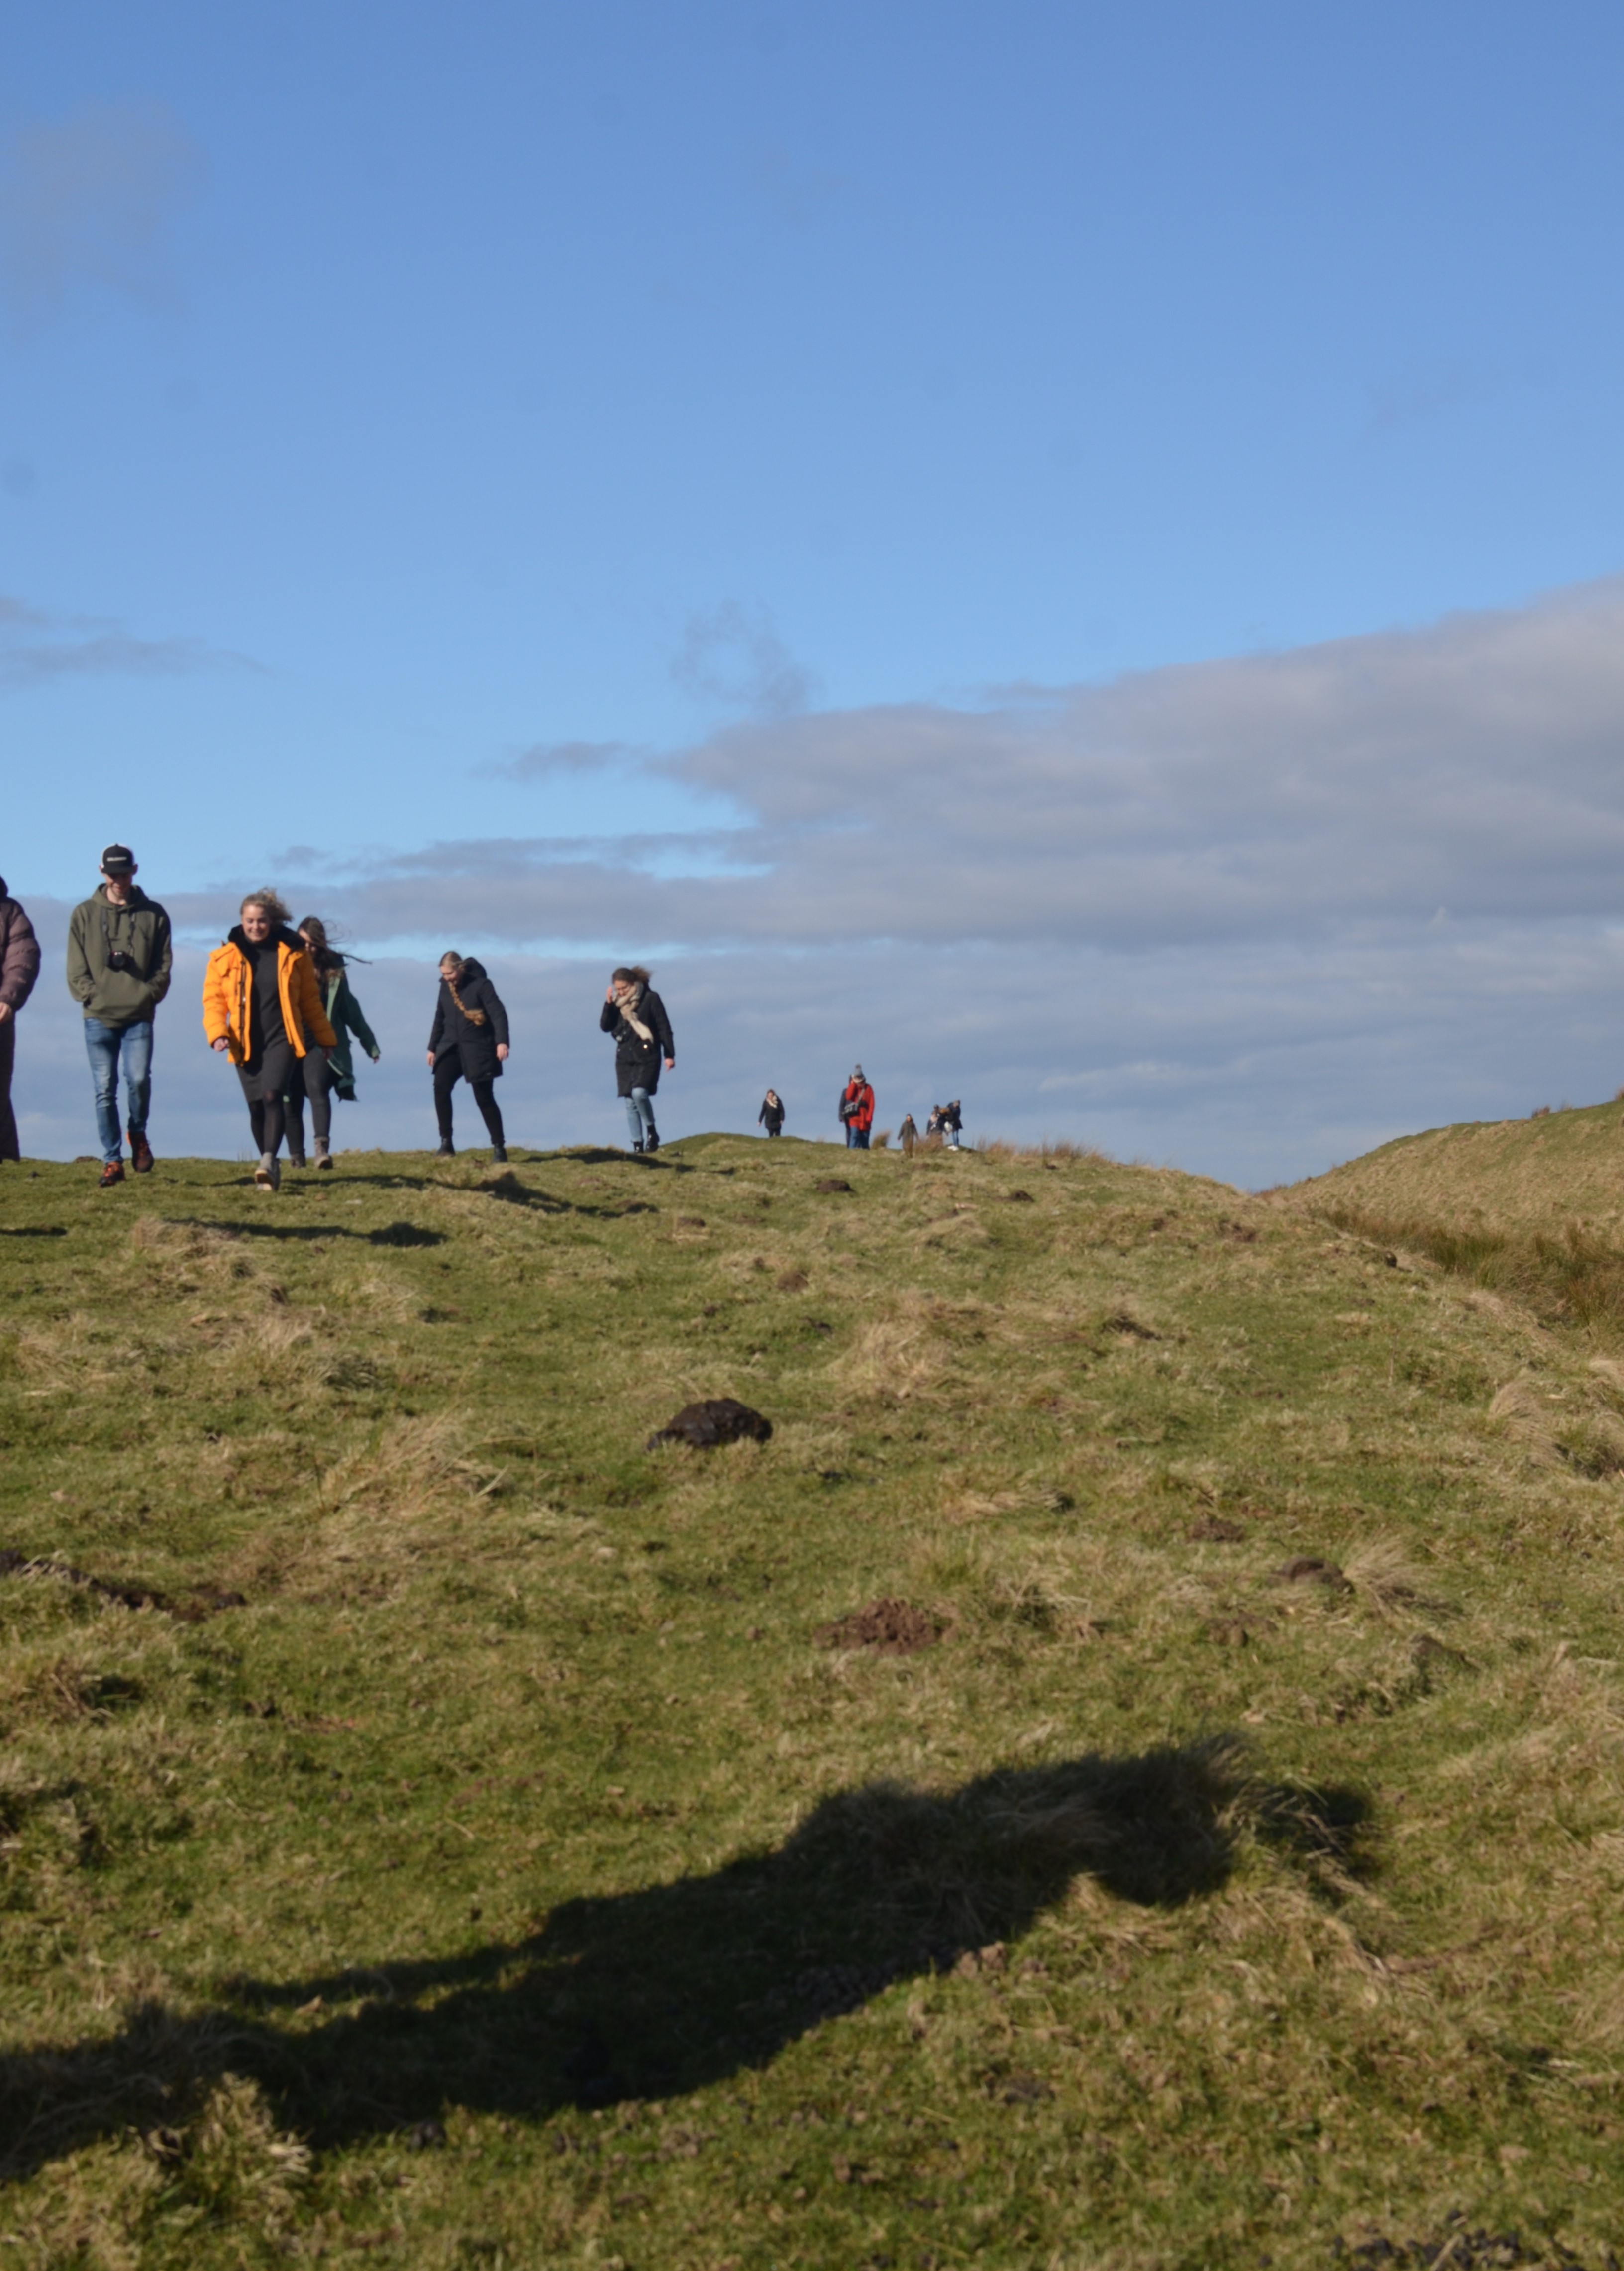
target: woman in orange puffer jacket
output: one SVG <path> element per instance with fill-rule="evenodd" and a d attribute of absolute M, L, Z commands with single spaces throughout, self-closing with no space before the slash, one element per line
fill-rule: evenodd
<path fill-rule="evenodd" d="M 337 1046 L 337 1036 L 327 1016 L 314 964 L 278 894 L 269 889 L 251 894 L 241 903 L 239 923 L 209 957 L 202 994 L 204 1031 L 213 1050 L 229 1054 L 239 1073 L 260 1160 L 254 1178 L 257 1186 L 273 1190 L 279 1187 L 278 1151 L 285 1130 L 283 1097 L 296 1064 L 314 1047 L 326 1054 Z"/>

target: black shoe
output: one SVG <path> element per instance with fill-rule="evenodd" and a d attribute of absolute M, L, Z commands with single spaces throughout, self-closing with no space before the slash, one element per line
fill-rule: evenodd
<path fill-rule="evenodd" d="M 449 1158 L 455 1156 L 454 1147 L 449 1140 L 441 1143 L 434 1156 L 440 1158 Z"/>
<path fill-rule="evenodd" d="M 634 1141 L 631 1148 L 634 1155 L 641 1155 L 646 1148 L 641 1141 Z"/>
<path fill-rule="evenodd" d="M 297 1169 L 304 1169 L 308 1164 L 306 1155 L 302 1150 L 295 1151 L 290 1150 L 287 1161 L 288 1166 Z"/>
<path fill-rule="evenodd" d="M 493 1164 L 506 1164 L 508 1160 L 508 1153 L 504 1145 L 497 1144 L 493 1146 L 491 1157 Z"/>
<path fill-rule="evenodd" d="M 642 1149 L 648 1153 L 652 1154 L 660 1148 L 660 1139 L 656 1129 L 650 1128 Z"/>

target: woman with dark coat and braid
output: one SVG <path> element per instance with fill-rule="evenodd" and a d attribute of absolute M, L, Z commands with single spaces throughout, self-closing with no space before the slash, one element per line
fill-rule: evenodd
<path fill-rule="evenodd" d="M 674 1068 L 674 1038 L 662 1000 L 651 988 L 649 972 L 640 965 L 622 966 L 613 972 L 600 1015 L 600 1031 L 615 1035 L 619 1095 L 625 1101 L 634 1153 L 652 1153 L 660 1147 L 652 1100 L 657 1090 L 662 1059 L 667 1070 Z"/>
<path fill-rule="evenodd" d="M 428 1063 L 433 1071 L 435 1109 L 441 1139 L 437 1157 L 454 1156 L 451 1091 L 459 1078 L 466 1078 L 491 1138 L 494 1162 L 507 1160 L 502 1116 L 493 1097 L 493 1081 L 500 1076 L 509 1052 L 508 1012 L 480 963 L 449 950 L 440 962 L 441 989 L 428 1046 Z"/>

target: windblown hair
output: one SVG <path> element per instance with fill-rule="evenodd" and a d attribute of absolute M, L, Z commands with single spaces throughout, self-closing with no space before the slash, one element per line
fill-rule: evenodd
<path fill-rule="evenodd" d="M 613 971 L 611 981 L 616 984 L 633 983 L 646 986 L 651 982 L 651 972 L 642 965 L 622 965 Z"/>
<path fill-rule="evenodd" d="M 313 960 L 317 969 L 324 972 L 344 967 L 345 957 L 330 946 L 325 922 L 316 916 L 301 919 L 297 927 L 298 930 L 308 939 Z"/>
<path fill-rule="evenodd" d="M 440 958 L 438 966 L 442 968 L 449 964 L 453 964 L 459 972 L 463 965 L 465 958 L 456 949 L 446 949 Z"/>
<path fill-rule="evenodd" d="M 249 892 L 240 904 L 240 915 L 250 906 L 257 906 L 261 908 L 272 926 L 285 927 L 291 927 L 291 920 L 286 905 L 273 888 L 267 887 Z"/>

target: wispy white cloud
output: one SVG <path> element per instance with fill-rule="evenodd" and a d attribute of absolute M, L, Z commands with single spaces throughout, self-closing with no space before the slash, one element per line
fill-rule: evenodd
<path fill-rule="evenodd" d="M 816 676 L 795 660 L 779 636 L 769 612 L 729 601 L 692 614 L 671 668 L 674 681 L 695 699 L 768 720 L 783 719 L 806 710 L 816 691 Z"/>
<path fill-rule="evenodd" d="M 241 656 L 225 652 L 193 638 L 145 638 L 106 620 L 55 614 L 0 594 L 0 687 L 20 689 L 59 680 L 108 676 L 174 676 L 216 670 L 256 670 L 261 666 Z"/>
<path fill-rule="evenodd" d="M 161 102 L 92 103 L 59 120 L 32 122 L 0 142 L 0 295 L 15 322 L 30 328 L 57 310 L 78 287 L 97 287 L 150 305 L 169 301 L 175 291 L 166 260 L 167 238 L 174 218 L 201 185 L 205 169 L 202 150 L 175 113 Z"/>

